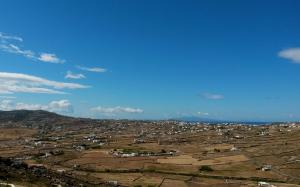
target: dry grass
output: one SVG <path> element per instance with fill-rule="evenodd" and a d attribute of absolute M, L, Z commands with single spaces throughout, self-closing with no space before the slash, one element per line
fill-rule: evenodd
<path fill-rule="evenodd" d="M 0 141 L 9 140 L 16 140 L 22 138 L 29 138 L 33 136 L 33 135 L 37 133 L 37 131 L 32 129 L 22 128 L 2 128 L 0 132 Z"/>
<path fill-rule="evenodd" d="M 187 186 L 186 182 L 179 180 L 165 179 L 161 186 L 162 187 L 188 187 L 188 184 Z"/>
<path fill-rule="evenodd" d="M 158 163 L 165 164 L 187 165 L 193 165 L 197 166 L 206 165 L 211 165 L 226 164 L 236 162 L 241 162 L 250 160 L 245 156 L 243 155 L 238 155 L 221 157 L 213 158 L 215 159 L 203 160 L 199 161 L 199 160 L 194 158 L 190 155 L 179 155 L 181 156 L 172 157 L 168 157 L 164 159 L 157 159 Z"/>
<path fill-rule="evenodd" d="M 142 177 L 142 174 L 138 173 L 133 173 L 129 174 L 123 173 L 122 174 L 116 173 L 118 174 L 112 173 L 94 173 L 90 175 L 92 176 L 101 179 L 105 179 L 107 181 L 117 181 L 122 185 L 128 186 L 134 182 L 134 180 L 139 178 Z"/>

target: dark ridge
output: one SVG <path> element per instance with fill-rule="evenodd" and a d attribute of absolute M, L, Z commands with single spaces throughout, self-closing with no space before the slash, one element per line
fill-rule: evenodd
<path fill-rule="evenodd" d="M 12 111 L 0 111 L 0 122 L 7 122 L 9 121 L 14 122 L 18 122 L 26 120 L 40 120 L 43 118 L 67 118 L 67 117 L 59 115 L 55 113 L 50 112 L 41 110 L 16 110 Z"/>
<path fill-rule="evenodd" d="M 12 111 L 0 111 L 0 127 L 20 127 L 33 128 L 47 130 L 53 130 L 58 128 L 59 126 L 60 128 L 78 124 L 75 122 L 80 120 L 80 119 L 64 116 L 54 113 L 46 111 L 40 110 L 16 110 Z"/>

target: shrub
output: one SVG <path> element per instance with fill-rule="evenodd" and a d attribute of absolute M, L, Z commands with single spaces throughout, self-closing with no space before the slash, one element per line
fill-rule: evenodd
<path fill-rule="evenodd" d="M 221 150 L 216 148 L 215 147 L 214 152 L 221 152 Z"/>
<path fill-rule="evenodd" d="M 156 170 L 156 168 L 154 167 L 149 167 L 149 168 L 144 170 L 144 171 L 149 172 L 155 172 Z"/>
<path fill-rule="evenodd" d="M 204 165 L 200 167 L 199 170 L 200 171 L 205 171 L 210 172 L 214 170 L 209 166 L 205 165 Z"/>

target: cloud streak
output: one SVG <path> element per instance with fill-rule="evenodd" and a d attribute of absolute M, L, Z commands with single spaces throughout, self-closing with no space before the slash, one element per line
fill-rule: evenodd
<path fill-rule="evenodd" d="M 5 99 L 5 100 L 0 101 L 0 110 L 5 111 L 13 110 L 14 109 L 14 105 L 12 101 L 13 100 L 9 100 Z"/>
<path fill-rule="evenodd" d="M 38 60 L 45 62 L 54 63 L 64 63 L 65 61 L 66 60 L 59 59 L 55 54 L 45 53 L 41 53 L 39 57 L 38 56 Z"/>
<path fill-rule="evenodd" d="M 19 47 L 13 44 L 1 44 L 0 47 L 4 52 L 12 53 L 16 54 L 21 55 L 28 58 L 34 59 L 36 58 L 34 52 L 33 52 L 29 50 L 23 50 L 19 48 Z"/>
<path fill-rule="evenodd" d="M 21 42 L 23 42 L 23 39 L 21 37 L 15 36 L 6 35 L 5 33 L 0 32 L 0 40 L 7 40 L 5 41 L 9 40 L 13 40 Z"/>
<path fill-rule="evenodd" d="M 215 100 L 219 100 L 224 99 L 224 96 L 220 94 L 207 93 L 203 93 L 202 96 L 207 99 Z"/>
<path fill-rule="evenodd" d="M 207 116 L 210 114 L 206 112 L 197 112 L 198 115 L 202 115 Z"/>
<path fill-rule="evenodd" d="M 106 107 L 108 108 L 99 106 L 97 107 L 91 109 L 91 110 L 98 113 L 105 114 L 110 114 L 127 113 L 141 113 L 145 112 L 143 110 L 138 108 L 124 107 L 119 106 L 113 107 Z"/>
<path fill-rule="evenodd" d="M 0 101 L 0 110 L 6 111 L 17 110 L 46 110 L 51 112 L 68 113 L 72 113 L 73 111 L 73 107 L 71 103 L 67 100 L 64 100 L 52 101 L 48 104 L 47 105 L 35 104 L 22 103 L 22 102 L 15 103 L 11 100 L 4 100 Z"/>
<path fill-rule="evenodd" d="M 98 73 L 102 73 L 107 72 L 107 69 L 98 67 L 92 67 L 92 68 L 80 66 L 75 66 L 79 69 L 85 71 L 93 72 Z"/>
<path fill-rule="evenodd" d="M 31 50 L 26 50 L 21 48 L 18 44 L 18 43 L 23 42 L 23 38 L 16 36 L 8 35 L 0 32 L 0 49 L 5 52 L 24 56 L 25 57 L 34 60 L 50 63 L 56 63 L 56 64 L 65 62 L 65 60 L 61 59 L 56 56 L 56 54 L 51 53 L 47 53 L 43 52 L 39 54 L 36 53 Z"/>
<path fill-rule="evenodd" d="M 287 59 L 295 63 L 300 63 L 300 48 L 288 48 L 290 49 L 286 49 L 279 52 L 278 55 L 279 57 Z"/>
<path fill-rule="evenodd" d="M 79 89 L 88 88 L 89 86 L 74 83 L 58 82 L 31 75 L 24 74 L 18 73 L 0 72 L 0 94 L 26 93 L 34 93 L 55 94 L 62 94 L 66 93 L 60 90 L 64 89 Z"/>
<path fill-rule="evenodd" d="M 70 71 L 67 71 L 67 74 L 65 76 L 66 79 L 82 79 L 86 78 L 84 74 L 75 74 Z"/>

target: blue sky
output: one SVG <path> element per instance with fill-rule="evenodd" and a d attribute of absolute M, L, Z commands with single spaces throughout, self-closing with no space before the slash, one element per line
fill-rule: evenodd
<path fill-rule="evenodd" d="M 47 1 L 30 0 L 26 1 L 5 0 L 0 5 L 0 110 L 27 109 L 42 109 L 75 116 L 107 118 L 163 119 L 186 116 L 195 116 L 214 119 L 267 121 L 288 120 L 300 120 L 300 73 L 300 2 L 295 0 L 253 1 L 207 1 L 132 0 L 124 1 L 119 0 L 95 1 L 61 1 L 57 0 Z"/>

